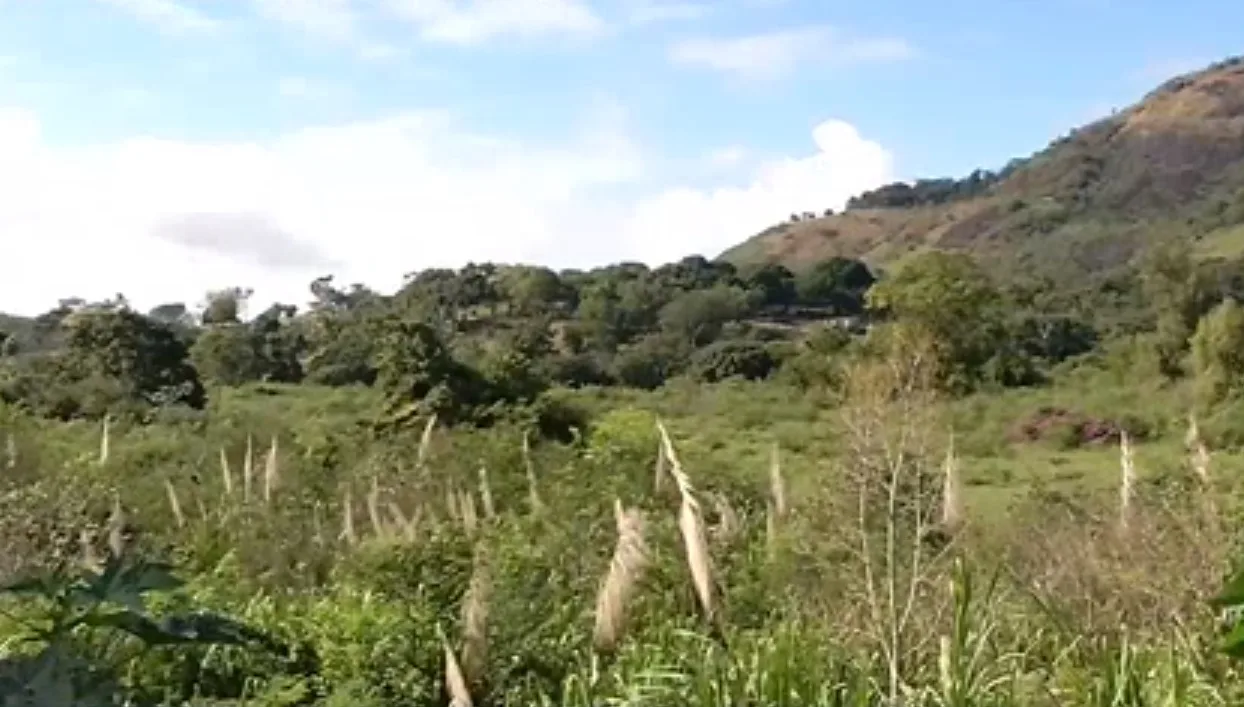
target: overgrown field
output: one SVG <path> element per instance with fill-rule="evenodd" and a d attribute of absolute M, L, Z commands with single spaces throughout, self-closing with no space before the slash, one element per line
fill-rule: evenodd
<path fill-rule="evenodd" d="M 940 402 L 926 391 L 918 366 L 872 365 L 854 370 L 841 399 L 822 399 L 772 383 L 670 386 L 656 393 L 581 390 L 569 395 L 592 411 L 592 424 L 574 444 L 525 443 L 518 432 L 421 429 L 378 438 L 362 423 L 378 402 L 367 390 L 272 386 L 219 391 L 206 415 L 141 427 L 87 423 L 49 423 L 4 412 L 2 574 L 67 572 L 116 543 L 127 556 L 169 558 L 186 585 L 152 603 L 153 614 L 190 607 L 222 613 L 268 635 L 273 646 L 155 646 L 83 627 L 61 648 L 105 672 L 132 704 L 425 706 L 448 704 L 456 688 L 478 705 L 1230 705 L 1244 700 L 1244 682 L 1220 647 L 1223 625 L 1211 603 L 1231 570 L 1239 469 L 1229 412 L 1202 422 L 1199 440 L 1211 449 L 1206 482 L 1195 440 L 1185 452 L 1186 398 L 1178 387 L 1143 389 L 1068 374 L 1061 385 Z M 22 596 L 4 605 L 0 649 L 11 658 L 41 647 L 30 639 L 50 611 L 42 599 Z M 1119 431 L 1126 433 L 1131 475 L 1123 473 Z M 669 449 L 662 452 L 658 421 L 669 431 Z M 448 657 L 460 679 L 446 680 Z"/>

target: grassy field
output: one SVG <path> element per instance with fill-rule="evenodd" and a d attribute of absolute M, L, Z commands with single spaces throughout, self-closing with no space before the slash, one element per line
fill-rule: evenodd
<path fill-rule="evenodd" d="M 267 386 L 218 391 L 206 415 L 108 430 L 105 452 L 99 425 L 46 423 L 1 411 L 3 505 L 1 574 L 80 559 L 82 530 L 94 531 L 92 552 L 102 552 L 116 500 L 134 531 L 126 552 L 171 557 L 187 585 L 156 603 L 157 610 L 186 605 L 222 612 L 276 638 L 284 648 L 146 648 L 139 641 L 80 637 L 75 648 L 111 670 L 132 704 L 429 706 L 448 704 L 446 646 L 475 705 L 1166 705 L 1240 705 L 1244 684 L 1216 645 L 1219 626 L 1206 600 L 1221 587 L 1233 554 L 1234 482 L 1243 466 L 1229 410 L 1201 421 L 1203 437 L 1213 449 L 1211 487 L 1198 483 L 1185 454 L 1188 398 L 1182 387 L 1139 387 L 1100 371 L 1069 372 L 1048 388 L 988 393 L 946 403 L 907 389 L 879 369 L 838 399 L 770 384 L 671 385 L 655 393 L 587 390 L 565 394 L 592 412 L 593 424 L 575 445 L 525 444 L 515 431 L 420 430 L 377 438 L 366 425 L 379 403 L 368 390 Z M 25 598 L 6 604 L 0 619 L 0 652 L 19 656 L 47 607 Z M 1120 506 L 1121 459 L 1117 435 L 1087 441 L 1072 414 L 1095 424 L 1122 424 L 1130 433 L 1136 477 L 1124 526 Z M 966 523 L 947 530 L 944 462 L 951 439 Z M 659 452 L 658 418 L 665 424 L 677 463 Z M 686 511 L 675 469 L 690 482 L 693 502 Z M 1035 440 L 1021 430 L 1054 419 Z"/>

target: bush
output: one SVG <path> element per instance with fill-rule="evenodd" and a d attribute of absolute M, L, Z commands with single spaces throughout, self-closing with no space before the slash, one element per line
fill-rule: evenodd
<path fill-rule="evenodd" d="M 777 367 L 777 363 L 766 346 L 760 343 L 740 341 L 724 341 L 718 342 L 698 351 L 692 356 L 688 373 L 694 379 L 705 382 L 716 382 L 730 378 L 739 377 L 751 380 L 768 378 Z"/>

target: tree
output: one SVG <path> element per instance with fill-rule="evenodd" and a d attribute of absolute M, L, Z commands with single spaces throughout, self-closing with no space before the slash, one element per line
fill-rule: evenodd
<path fill-rule="evenodd" d="M 190 350 L 190 358 L 195 368 L 204 379 L 218 385 L 235 386 L 263 379 L 267 366 L 259 349 L 253 331 L 246 324 L 232 323 L 209 327 L 198 336 Z"/>
<path fill-rule="evenodd" d="M 393 316 L 384 322 L 377 352 L 377 383 L 384 393 L 392 412 L 403 418 L 407 415 L 404 410 L 434 414 L 447 425 L 473 420 L 477 406 L 486 401 L 485 381 L 478 372 L 454 359 L 435 329 L 427 323 Z"/>
<path fill-rule="evenodd" d="M 1220 402 L 1244 389 L 1244 313 L 1244 309 L 1235 299 L 1228 299 L 1218 305 L 1200 320 L 1191 341 L 1198 393 L 1202 403 L 1209 406 Z"/>
<path fill-rule="evenodd" d="M 252 294 L 253 290 L 237 287 L 233 287 L 214 291 L 208 293 L 201 318 L 202 323 L 206 326 L 218 324 L 228 324 L 240 322 L 243 316 L 246 302 Z"/>
<path fill-rule="evenodd" d="M 514 312 L 524 315 L 533 315 L 546 312 L 559 303 L 570 303 L 569 290 L 558 275 L 548 268 L 527 266 L 515 266 L 503 270 L 499 278 L 499 289 L 504 300 L 508 301 Z"/>
<path fill-rule="evenodd" d="M 169 327 L 128 309 L 95 311 L 81 311 L 72 314 L 64 320 L 67 332 L 65 348 L 60 357 L 62 381 L 78 383 L 91 379 L 100 379 L 116 386 L 119 396 L 150 405 L 182 404 L 194 408 L 202 408 L 206 402 L 206 395 L 197 373 L 189 362 L 187 347 Z"/>
<path fill-rule="evenodd" d="M 940 351 L 948 374 L 962 377 L 964 383 L 977 379 L 983 371 L 983 365 L 995 354 L 1001 331 L 1000 295 L 990 279 L 975 260 L 965 254 L 940 251 L 926 251 L 910 257 L 900 264 L 894 273 L 871 288 L 866 296 L 869 307 L 896 320 L 899 324 L 914 327 L 930 336 Z"/>
<path fill-rule="evenodd" d="M 1161 372 L 1172 379 L 1182 373 L 1181 362 L 1200 317 L 1210 308 L 1213 298 L 1212 286 L 1205 270 L 1201 270 L 1194 261 L 1188 248 L 1174 241 L 1167 241 L 1151 249 L 1142 260 L 1140 268 L 1142 287 L 1154 319 L 1156 351 Z"/>
<path fill-rule="evenodd" d="M 720 341 L 697 351 L 690 357 L 689 374 L 695 379 L 711 383 L 737 377 L 752 380 L 767 378 L 777 367 L 777 362 L 765 344 L 759 342 L 743 341 Z"/>
<path fill-rule="evenodd" d="M 681 338 L 694 347 L 703 346 L 717 339 L 726 323 L 740 319 L 748 312 L 747 293 L 736 287 L 718 286 L 711 289 L 690 291 L 680 295 L 662 308 L 659 315 L 661 327 L 666 333 Z"/>
<path fill-rule="evenodd" d="M 864 293 L 875 283 L 875 277 L 862 261 L 836 256 L 820 262 L 796 276 L 795 285 L 797 300 L 802 304 L 832 307 L 836 313 L 843 315 L 857 314 L 863 309 Z"/>
<path fill-rule="evenodd" d="M 794 303 L 797 295 L 794 274 L 782 264 L 768 263 L 753 269 L 745 274 L 743 278 L 744 287 L 758 293 L 761 306 L 788 307 Z"/>

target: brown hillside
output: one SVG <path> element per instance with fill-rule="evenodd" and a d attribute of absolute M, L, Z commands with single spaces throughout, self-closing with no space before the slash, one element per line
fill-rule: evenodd
<path fill-rule="evenodd" d="M 777 225 L 720 256 L 737 264 L 780 262 L 794 268 L 833 255 L 848 255 L 881 265 L 908 251 L 925 246 L 968 249 L 1004 263 L 1058 277 L 1106 269 L 1125 263 L 1149 237 L 1176 231 L 1191 238 L 1244 221 L 1244 59 L 1232 59 L 1169 81 L 1129 108 L 1072 132 L 1026 160 L 1018 161 L 991 180 L 971 184 L 949 180 L 928 190 L 887 187 L 858 197 L 843 214 Z"/>

